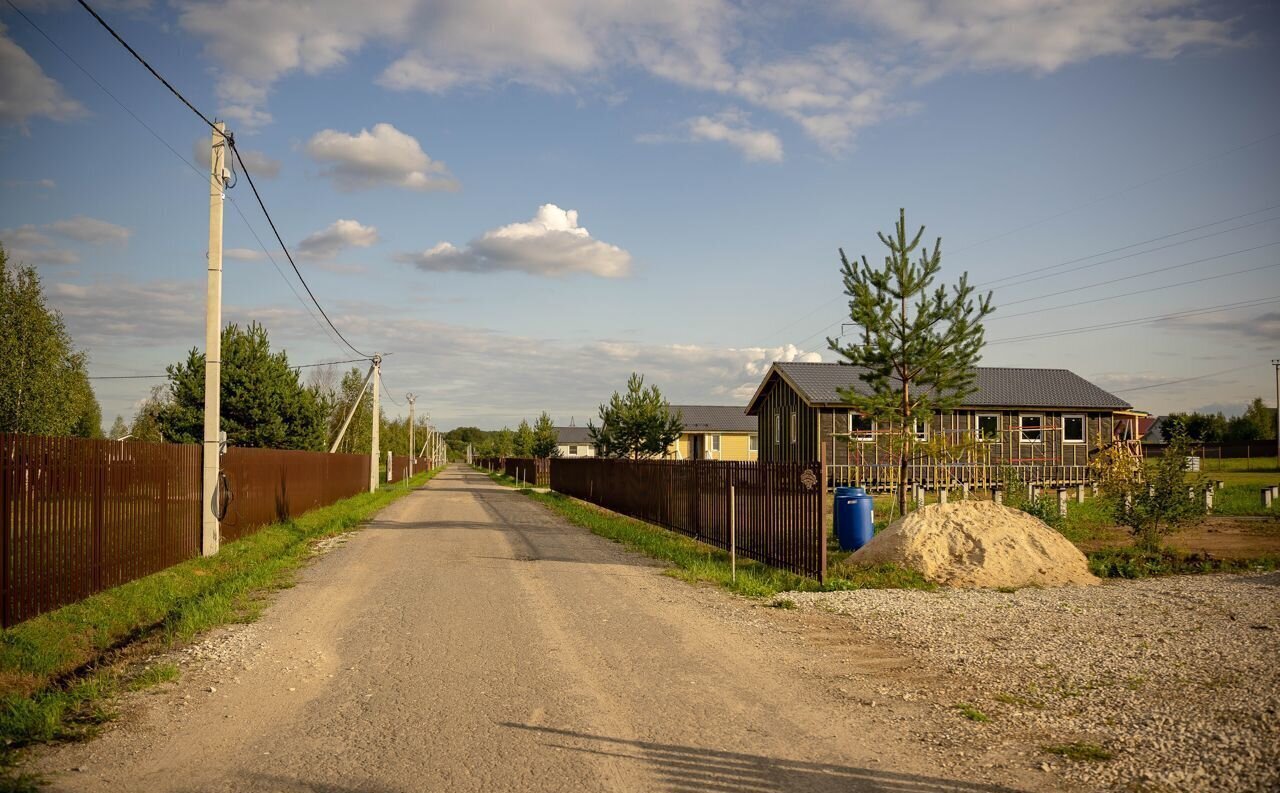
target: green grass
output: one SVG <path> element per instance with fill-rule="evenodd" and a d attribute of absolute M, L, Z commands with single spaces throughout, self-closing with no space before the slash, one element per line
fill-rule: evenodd
<path fill-rule="evenodd" d="M 981 723 L 986 723 L 990 721 L 990 717 L 975 707 L 969 704 L 961 702 L 954 705 L 953 708 L 963 717 L 971 721 Z"/>
<path fill-rule="evenodd" d="M 4 753 L 27 744 L 79 736 L 111 715 L 103 703 L 126 687 L 153 685 L 173 678 L 177 670 L 161 665 L 130 671 L 127 650 L 145 645 L 151 651 L 183 643 L 216 625 L 253 620 L 265 606 L 265 593 L 291 585 L 293 573 L 310 557 L 312 542 L 350 530 L 434 475 L 426 471 L 411 480 L 381 487 L 377 492 L 357 495 L 283 523 L 270 525 L 241 540 L 224 546 L 216 556 L 194 559 L 103 592 L 9 628 L 0 635 L 0 744 Z"/>
<path fill-rule="evenodd" d="M 1019 707 L 1041 710 L 1046 707 L 1044 702 L 1026 697 L 1008 693 L 1002 692 L 994 695 L 993 698 L 995 701 Z"/>
<path fill-rule="evenodd" d="M 1068 743 L 1045 745 L 1041 747 L 1041 751 L 1079 761 L 1102 762 L 1113 758 L 1113 753 L 1097 744 L 1086 742 L 1068 742 Z"/>
<path fill-rule="evenodd" d="M 141 690 L 177 680 L 180 676 L 180 670 L 176 664 L 168 663 L 158 663 L 144 668 L 130 679 L 128 685 L 131 690 Z"/>
<path fill-rule="evenodd" d="M 671 531 L 609 511 L 555 492 L 541 493 L 522 486 L 520 492 L 537 501 L 573 524 L 671 565 L 668 574 L 691 583 L 712 583 L 742 595 L 763 598 L 785 591 L 826 591 L 877 588 L 935 589 L 933 585 L 916 572 L 892 565 L 858 566 L 845 563 L 830 565 L 825 583 L 744 559 L 738 559 L 736 580 L 732 577 L 729 553 Z M 488 474 L 493 481 L 514 488 L 518 483 L 500 474 Z"/>
<path fill-rule="evenodd" d="M 1132 547 L 1095 550 L 1087 555 L 1091 571 L 1099 577 L 1133 579 L 1167 575 L 1236 572 L 1266 572 L 1280 569 L 1280 555 L 1269 554 L 1245 560 L 1222 559 L 1198 553 L 1193 553 L 1167 548 L 1154 552 L 1145 551 Z"/>

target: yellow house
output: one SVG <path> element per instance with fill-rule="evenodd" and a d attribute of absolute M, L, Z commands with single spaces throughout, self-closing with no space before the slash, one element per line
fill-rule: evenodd
<path fill-rule="evenodd" d="M 753 461 L 758 459 L 757 419 L 747 415 L 742 406 L 670 405 L 671 413 L 679 412 L 685 429 L 666 456 L 673 459 L 695 459 Z"/>

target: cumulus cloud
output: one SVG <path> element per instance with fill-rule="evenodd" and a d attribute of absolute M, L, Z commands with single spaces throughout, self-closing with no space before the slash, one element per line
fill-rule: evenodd
<path fill-rule="evenodd" d="M 1234 20 L 1210 18 L 1195 0 L 1079 0 L 1069 3 L 1052 0 L 995 3 L 954 0 L 851 0 L 821 9 L 821 40 L 798 40 L 792 49 L 780 49 L 771 33 L 776 26 L 751 24 L 751 15 L 729 0 L 655 0 L 645 3 L 604 3 L 582 0 L 547 3 L 534 0 L 392 0 L 358 7 L 339 0 L 282 0 L 273 4 L 248 0 L 215 0 L 185 5 L 179 23 L 206 42 L 206 51 L 220 66 L 217 87 L 227 115 L 257 124 L 271 120 L 265 107 L 273 81 L 295 70 L 314 75 L 340 65 L 369 43 L 390 49 L 393 59 L 377 80 L 391 90 L 437 93 L 518 83 L 546 90 L 586 92 L 597 86 L 605 97 L 613 95 L 614 72 L 639 72 L 682 86 L 747 103 L 795 122 L 812 139 L 832 151 L 849 146 L 859 130 L 915 108 L 903 95 L 913 84 L 961 70 L 1007 69 L 1046 73 L 1092 58 L 1121 55 L 1168 59 L 1192 48 L 1235 46 L 1241 42 Z"/>
<path fill-rule="evenodd" d="M 132 234 L 130 229 L 99 219 L 79 215 L 70 218 L 53 222 L 44 227 L 56 234 L 85 243 L 98 245 L 107 244 L 125 244 Z"/>
<path fill-rule="evenodd" d="M 47 118 L 59 121 L 77 118 L 86 114 L 85 108 L 78 102 L 67 97 L 59 83 L 46 75 L 38 63 L 8 35 L 6 26 L 0 21 L 0 73 L 5 76 L 0 82 L 0 123 L 22 125 L 32 118 Z"/>
<path fill-rule="evenodd" d="M 9 261 L 30 265 L 68 265 L 77 263 L 80 259 L 75 252 L 57 246 L 53 239 L 39 230 L 33 225 L 27 224 L 16 228 L 0 230 L 0 240 L 3 244 Z"/>
<path fill-rule="evenodd" d="M 355 220 L 339 219 L 324 229 L 315 232 L 303 239 L 296 247 L 299 254 L 309 257 L 323 259 L 333 258 L 344 250 L 351 247 L 370 247 L 378 241 L 379 237 L 376 227 L 366 226 Z"/>
<path fill-rule="evenodd" d="M 275 178 L 280 174 L 281 163 L 262 152 L 253 150 L 247 150 L 237 144 L 240 156 L 255 179 L 262 178 Z M 202 168 L 207 171 L 212 168 L 211 157 L 211 141 L 209 137 L 196 139 L 192 147 L 193 156 L 197 163 Z M 227 167 L 238 168 L 238 163 L 229 163 Z"/>
<path fill-rule="evenodd" d="M 712 116 L 699 116 L 686 121 L 680 134 L 673 135 L 661 134 L 643 134 L 636 137 L 638 143 L 663 143 L 684 141 L 697 142 L 723 142 L 738 150 L 747 161 L 780 162 L 783 158 L 783 144 L 779 137 L 771 131 L 755 129 L 751 126 L 745 114 L 735 109 Z"/>
<path fill-rule="evenodd" d="M 265 254 L 259 250 L 244 248 L 228 248 L 223 251 L 224 258 L 242 261 L 257 261 L 265 258 Z"/>
<path fill-rule="evenodd" d="M 541 276 L 558 276 L 580 273 L 612 278 L 626 276 L 630 271 L 631 255 L 620 247 L 592 238 L 587 229 L 578 225 L 578 211 L 562 209 L 554 204 L 543 204 L 530 221 L 509 224 L 486 232 L 461 249 L 448 242 L 442 242 L 422 252 L 398 254 L 397 260 L 410 263 L 422 270 L 435 272 L 454 271 L 481 273 L 504 271 L 518 271 Z"/>
<path fill-rule="evenodd" d="M 387 186 L 419 191 L 456 190 L 459 186 L 444 163 L 432 160 L 423 150 L 418 140 L 388 123 L 377 123 L 371 130 L 365 129 L 353 135 L 329 129 L 317 133 L 306 143 L 306 151 L 315 160 L 325 166 L 324 174 L 332 179 L 340 189 L 350 191 Z"/>

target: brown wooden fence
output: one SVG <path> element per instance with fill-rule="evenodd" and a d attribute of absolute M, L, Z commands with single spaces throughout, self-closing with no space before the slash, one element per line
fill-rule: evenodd
<path fill-rule="evenodd" d="M 734 520 L 737 554 L 778 568 L 823 580 L 826 566 L 825 472 L 821 463 L 769 463 L 718 461 L 635 461 L 593 458 L 553 459 L 550 466 L 551 489 L 651 523 L 657 524 L 726 550 L 730 543 L 730 486 L 734 491 Z"/>
<path fill-rule="evenodd" d="M 367 491 L 369 486 L 369 455 L 363 455 L 232 447 L 223 455 L 222 468 L 226 478 L 226 492 L 223 498 L 225 510 L 221 524 L 222 542 L 238 540 L 264 525 L 298 516 L 309 510 Z"/>
<path fill-rule="evenodd" d="M 549 487 L 551 475 L 550 458 L 527 458 L 509 457 L 502 460 L 502 468 L 506 475 L 518 481 L 538 487 Z"/>
<path fill-rule="evenodd" d="M 200 446 L 0 434 L 0 609 L 5 627 L 196 556 L 200 546 Z"/>

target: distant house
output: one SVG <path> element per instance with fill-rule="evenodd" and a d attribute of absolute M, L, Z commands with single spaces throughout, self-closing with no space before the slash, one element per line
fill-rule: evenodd
<path fill-rule="evenodd" d="M 1165 416 L 1148 416 L 1140 421 L 1138 430 L 1140 434 L 1141 442 L 1145 445 L 1163 445 L 1166 441 L 1163 434 L 1163 430 L 1167 417 Z"/>
<path fill-rule="evenodd" d="M 666 457 L 676 459 L 749 461 L 758 459 L 757 422 L 755 418 L 747 415 L 742 406 L 682 405 L 671 405 L 670 410 L 673 414 L 679 411 L 685 428 Z"/>
<path fill-rule="evenodd" d="M 1086 466 L 1096 439 L 1125 441 L 1136 447 L 1139 414 L 1129 403 L 1065 369 L 977 367 L 976 389 L 958 410 L 935 416 L 915 429 L 922 443 L 941 433 L 955 439 L 976 438 L 985 466 Z M 773 363 L 745 410 L 757 419 L 761 461 L 815 461 L 822 459 L 832 465 L 887 465 L 893 460 L 887 431 L 850 409 L 839 393 L 839 388 L 870 392 L 857 367 L 833 363 Z"/>
<path fill-rule="evenodd" d="M 557 445 L 560 457 L 596 457 L 596 451 L 587 427 L 569 426 L 555 428 L 557 435 Z"/>

